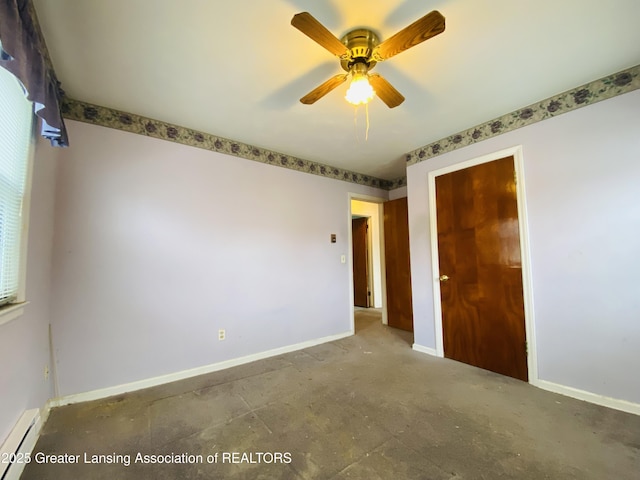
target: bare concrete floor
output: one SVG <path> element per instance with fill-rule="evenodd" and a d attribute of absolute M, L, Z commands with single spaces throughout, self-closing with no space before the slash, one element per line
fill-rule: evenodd
<path fill-rule="evenodd" d="M 26 468 L 21 479 L 640 479 L 640 417 L 586 403 L 540 390 L 525 383 L 456 362 L 411 351 L 411 334 L 380 325 L 379 314 L 368 311 L 357 312 L 357 335 L 342 340 L 215 373 L 103 400 L 53 409 L 33 454 L 64 455 L 49 458 L 49 463 L 32 462 Z M 136 455 L 176 455 L 169 459 L 180 459 L 182 453 L 193 455 L 192 463 L 136 463 Z M 110 458 L 118 463 L 87 463 L 95 460 L 102 462 Z M 80 463 L 67 463 L 72 454 Z M 66 460 L 66 463 L 50 463 L 51 459 Z"/>

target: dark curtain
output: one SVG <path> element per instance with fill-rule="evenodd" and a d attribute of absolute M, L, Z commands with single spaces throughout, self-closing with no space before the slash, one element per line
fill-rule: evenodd
<path fill-rule="evenodd" d="M 54 146 L 68 146 L 68 138 L 60 109 L 62 93 L 60 84 L 50 63 L 44 41 L 42 37 L 34 10 L 30 0 L 0 0 L 0 65 L 16 76 L 20 80 L 26 91 L 27 98 L 34 103 L 34 111 L 41 121 L 41 135 L 49 139 Z"/>

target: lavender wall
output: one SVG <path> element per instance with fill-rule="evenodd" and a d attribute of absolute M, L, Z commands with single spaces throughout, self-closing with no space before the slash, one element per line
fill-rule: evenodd
<path fill-rule="evenodd" d="M 75 122 L 68 122 L 73 146 L 64 152 L 59 168 L 53 282 L 53 332 L 61 395 L 80 393 L 163 375 L 350 331 L 349 270 L 339 257 L 348 253 L 349 192 L 385 197 L 386 192 L 137 135 Z M 227 340 L 220 342 L 217 338 L 219 329 L 226 329 Z M 330 244 L 330 234 L 337 234 L 338 243 Z"/>
<path fill-rule="evenodd" d="M 523 146 L 526 198 L 531 257 L 539 379 L 604 396 L 640 403 L 640 383 L 633 377 L 640 367 L 640 248 L 640 91 L 636 91 L 565 114 L 408 167 L 408 192 L 415 334 L 416 344 L 435 348 L 433 301 L 433 282 L 431 267 L 427 172 L 517 145 Z"/>
<path fill-rule="evenodd" d="M 403 198 L 407 197 L 407 188 L 405 185 L 404 187 L 400 187 L 396 189 L 389 191 L 389 200 L 394 200 L 399 198 Z"/>
<path fill-rule="evenodd" d="M 26 298 L 30 302 L 24 309 L 25 314 L 0 327 L 0 445 L 4 440 L 20 416 L 25 410 L 42 407 L 53 394 L 51 375 L 47 381 L 44 376 L 45 366 L 50 365 L 49 344 L 49 321 L 50 281 L 55 179 L 58 150 L 41 141 L 37 146 L 34 160 L 27 262 L 27 283 Z"/>

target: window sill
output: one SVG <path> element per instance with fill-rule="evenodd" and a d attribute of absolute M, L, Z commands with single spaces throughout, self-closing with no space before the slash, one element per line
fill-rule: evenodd
<path fill-rule="evenodd" d="M 16 303 L 5 305 L 0 308 L 0 326 L 8 323 L 23 315 L 24 311 L 24 307 L 30 302 L 25 301 L 25 302 Z"/>

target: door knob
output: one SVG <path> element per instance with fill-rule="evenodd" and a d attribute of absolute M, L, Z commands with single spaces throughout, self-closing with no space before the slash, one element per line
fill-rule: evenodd
<path fill-rule="evenodd" d="M 445 282 L 449 280 L 449 277 L 448 276 L 443 274 L 444 275 L 440 275 L 439 279 L 441 282 Z"/>

